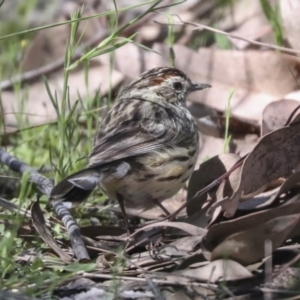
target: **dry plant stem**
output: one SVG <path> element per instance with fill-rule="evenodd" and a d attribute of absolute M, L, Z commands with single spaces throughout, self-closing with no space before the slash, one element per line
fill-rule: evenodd
<path fill-rule="evenodd" d="M 284 126 L 288 126 L 289 124 L 292 120 L 295 115 L 300 108 L 300 105 L 298 105 L 292 112 L 285 123 Z"/>
<path fill-rule="evenodd" d="M 67 208 L 60 202 L 55 202 L 51 204 L 66 228 L 69 235 L 73 250 L 77 258 L 80 262 L 85 261 L 89 261 L 90 259 L 87 251 L 81 236 L 79 227 L 74 219 L 71 215 Z M 38 173 L 37 171 L 28 165 L 18 160 L 5 151 L 3 148 L 0 148 L 0 161 L 7 166 L 12 170 L 19 173 L 29 173 L 29 177 L 31 182 L 35 184 L 42 193 L 49 197 L 52 189 L 53 185 L 52 181 Z"/>
<path fill-rule="evenodd" d="M 89 273 L 81 272 L 83 273 L 78 274 L 79 278 L 89 278 L 94 279 L 92 278 L 103 279 L 116 279 L 132 281 L 139 282 L 147 282 L 147 278 L 140 277 L 120 276 L 116 276 L 114 273 L 113 275 L 109 274 L 103 274 Z M 215 284 L 209 284 L 197 282 L 192 282 L 192 280 L 188 282 L 184 281 L 180 283 L 179 282 L 169 283 L 170 285 L 173 284 L 176 286 L 180 285 L 185 286 L 197 286 L 207 288 L 213 291 L 218 291 L 218 286 Z M 155 283 L 166 284 L 166 280 L 154 278 L 151 280 Z M 158 271 L 157 274 L 159 274 Z M 165 273 L 164 276 L 165 278 Z"/>
<path fill-rule="evenodd" d="M 214 28 L 206 25 L 183 21 L 178 15 L 174 15 L 183 23 L 172 23 L 172 24 L 155 21 L 154 22 L 161 25 L 168 25 L 166 26 L 173 25 L 190 25 L 196 27 L 195 30 L 202 30 L 204 29 L 213 32 L 221 34 L 227 36 L 231 38 L 238 39 L 255 45 L 260 46 L 266 47 L 271 49 L 278 50 L 293 54 L 300 54 L 300 50 L 297 50 L 289 48 L 278 46 L 272 44 L 260 42 L 253 40 L 247 39 L 243 37 L 220 30 Z"/>

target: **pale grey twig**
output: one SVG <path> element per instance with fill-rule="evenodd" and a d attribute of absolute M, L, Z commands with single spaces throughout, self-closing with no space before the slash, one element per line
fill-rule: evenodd
<path fill-rule="evenodd" d="M 257 41 L 244 38 L 244 37 L 229 33 L 209 26 L 201 24 L 183 21 L 178 15 L 174 15 L 177 16 L 181 23 L 164 23 L 156 21 L 153 21 L 156 23 L 162 25 L 172 26 L 175 25 L 188 25 L 196 27 L 193 29 L 198 30 L 203 30 L 203 29 L 220 34 L 227 36 L 231 38 L 237 39 L 256 45 L 266 47 L 271 49 L 283 51 L 289 53 L 296 54 L 300 54 L 300 50 L 293 49 L 285 47 L 278 46 L 273 44 L 265 43 Z"/>

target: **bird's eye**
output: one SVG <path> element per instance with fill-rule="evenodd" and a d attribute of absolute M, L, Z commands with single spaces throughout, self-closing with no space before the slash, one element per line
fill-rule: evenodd
<path fill-rule="evenodd" d="M 173 88 L 178 92 L 180 92 L 181 91 L 183 87 L 181 82 L 174 82 L 173 84 Z"/>

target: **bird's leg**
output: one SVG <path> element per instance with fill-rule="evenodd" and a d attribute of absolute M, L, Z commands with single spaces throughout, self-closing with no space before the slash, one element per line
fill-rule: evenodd
<path fill-rule="evenodd" d="M 116 195 L 118 203 L 119 203 L 121 210 L 125 223 L 128 235 L 130 236 L 132 232 L 131 233 L 131 228 L 129 222 L 128 217 L 125 210 L 124 202 L 124 198 L 121 194 L 117 193 Z"/>
<path fill-rule="evenodd" d="M 156 205 L 161 208 L 161 209 L 165 214 L 168 218 L 171 214 L 164 206 L 161 202 L 156 199 L 153 200 Z M 168 227 L 164 227 L 162 228 L 163 232 L 162 234 L 155 243 L 154 246 L 154 248 L 158 247 L 162 242 L 163 239 L 165 235 L 165 231 L 167 228 Z"/>
<path fill-rule="evenodd" d="M 156 205 L 162 209 L 162 211 L 167 215 L 165 216 L 170 216 L 171 214 L 162 204 L 161 202 L 156 199 L 153 200 L 153 201 L 155 204 Z"/>

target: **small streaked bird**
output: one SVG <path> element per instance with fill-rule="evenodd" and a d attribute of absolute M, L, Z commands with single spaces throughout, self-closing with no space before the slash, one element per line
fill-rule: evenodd
<path fill-rule="evenodd" d="M 157 67 L 141 74 L 139 78 L 128 85 L 119 95 L 116 101 L 103 120 L 95 137 L 92 151 L 89 157 L 89 167 L 69 176 L 56 185 L 51 192 L 50 201 L 81 202 L 88 196 L 98 184 L 102 191 L 112 200 L 118 201 L 128 230 L 129 232 L 129 224 L 125 209 L 131 207 L 147 210 L 157 205 L 167 214 L 162 202 L 175 194 L 181 189 L 192 174 L 197 158 L 199 147 L 199 138 L 196 124 L 190 112 L 186 107 L 186 98 L 192 92 L 209 88 L 209 84 L 195 84 L 181 71 L 175 68 L 165 67 Z"/>

